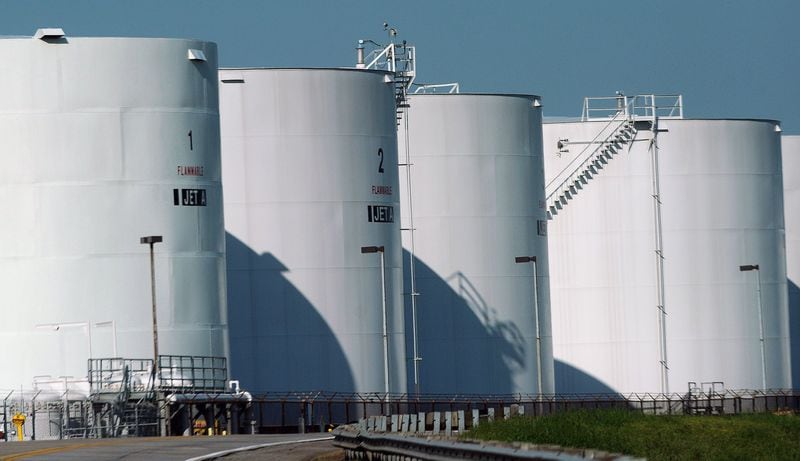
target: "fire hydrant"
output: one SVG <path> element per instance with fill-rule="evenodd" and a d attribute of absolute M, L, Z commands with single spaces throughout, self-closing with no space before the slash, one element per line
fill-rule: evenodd
<path fill-rule="evenodd" d="M 19 441 L 23 441 L 23 426 L 25 422 L 26 418 L 23 413 L 17 413 L 12 417 L 12 422 L 16 427 L 17 436 Z"/>

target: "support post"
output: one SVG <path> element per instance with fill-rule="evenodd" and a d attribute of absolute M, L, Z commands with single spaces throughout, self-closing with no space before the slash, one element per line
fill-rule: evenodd
<path fill-rule="evenodd" d="M 761 283 L 760 270 L 756 269 L 757 281 L 758 307 L 759 323 L 760 347 L 762 371 L 762 390 L 767 391 L 767 383 L 766 378 L 767 374 L 766 365 L 765 342 L 762 296 L 762 287 Z"/>
<path fill-rule="evenodd" d="M 518 264 L 527 263 L 532 263 L 533 267 L 533 303 L 535 326 L 536 356 L 537 390 L 538 399 L 541 400 L 543 392 L 542 363 L 541 356 L 541 340 L 540 323 L 538 295 L 538 279 L 537 256 L 516 256 L 514 262 Z"/>
<path fill-rule="evenodd" d="M 158 340 L 157 313 L 155 280 L 154 257 L 154 244 L 162 242 L 164 237 L 160 236 L 148 236 L 140 238 L 140 244 L 149 244 L 150 258 L 151 292 L 152 308 L 153 345 L 154 356 L 153 373 L 153 381 L 155 387 L 158 376 L 159 361 Z"/>

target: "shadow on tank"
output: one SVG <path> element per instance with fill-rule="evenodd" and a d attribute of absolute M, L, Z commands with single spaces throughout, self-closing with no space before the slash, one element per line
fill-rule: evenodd
<path fill-rule="evenodd" d="M 788 295 L 789 317 L 790 358 L 791 370 L 792 388 L 796 389 L 800 389 L 800 310 L 800 287 L 793 281 L 787 278 Z"/>
<path fill-rule="evenodd" d="M 555 387 L 556 394 L 602 394 L 610 396 L 620 396 L 616 391 L 598 379 L 589 374 L 562 361 L 555 359 L 554 363 Z"/>
<path fill-rule="evenodd" d="M 508 394 L 520 392 L 513 385 L 513 371 L 523 368 L 525 360 L 524 340 L 520 331 L 513 323 L 501 320 L 496 310 L 487 304 L 482 296 L 463 273 L 456 272 L 443 279 L 419 259 L 415 257 L 416 289 L 421 295 L 417 298 L 419 353 L 423 359 L 420 365 L 420 391 L 424 394 Z M 406 296 L 405 305 L 408 357 L 413 357 L 413 339 L 410 297 Z M 404 250 L 404 292 L 410 292 L 409 252 Z M 408 389 L 414 390 L 413 364 L 409 364 Z"/>
<path fill-rule="evenodd" d="M 240 380 L 242 387 L 253 393 L 322 390 L 330 392 L 353 392 L 355 387 L 351 368 L 336 337 L 318 311 L 285 276 L 289 269 L 270 253 L 258 254 L 234 236 L 226 232 L 227 257 L 228 317 L 230 344 L 230 371 L 232 379 Z"/>

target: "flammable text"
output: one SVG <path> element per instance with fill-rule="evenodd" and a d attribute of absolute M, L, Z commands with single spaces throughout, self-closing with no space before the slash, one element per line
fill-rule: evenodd
<path fill-rule="evenodd" d="M 392 186 L 380 185 L 379 185 L 372 185 L 371 187 L 371 191 L 373 195 L 393 195 Z"/>
<path fill-rule="evenodd" d="M 204 166 L 177 166 L 177 174 L 183 176 L 204 176 Z"/>

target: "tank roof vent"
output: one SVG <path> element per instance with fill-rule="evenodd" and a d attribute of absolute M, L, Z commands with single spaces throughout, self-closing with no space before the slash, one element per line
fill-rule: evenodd
<path fill-rule="evenodd" d="M 52 39 L 57 39 L 64 38 L 65 34 L 62 28 L 38 28 L 33 37 L 35 39 L 45 40 Z"/>
<path fill-rule="evenodd" d="M 777 132 L 782 132 L 782 128 L 780 124 L 778 122 L 775 126 L 774 131 Z"/>
<path fill-rule="evenodd" d="M 188 51 L 187 56 L 189 60 L 194 61 L 199 61 L 203 62 L 207 61 L 207 59 L 203 51 L 198 49 L 188 49 Z"/>

